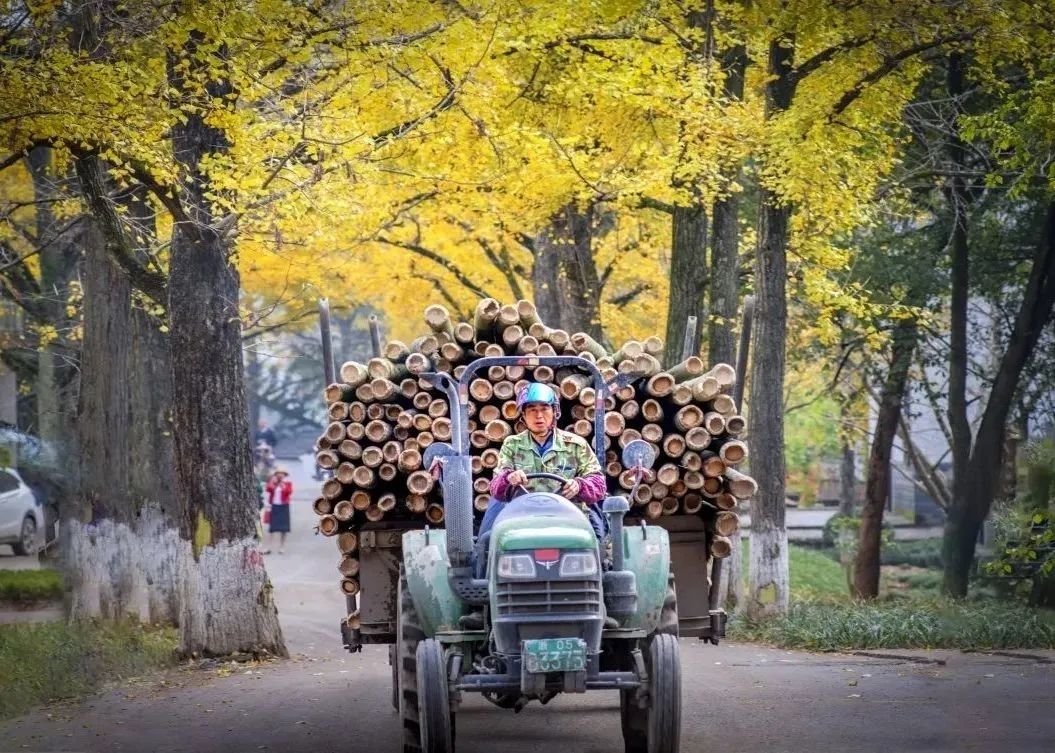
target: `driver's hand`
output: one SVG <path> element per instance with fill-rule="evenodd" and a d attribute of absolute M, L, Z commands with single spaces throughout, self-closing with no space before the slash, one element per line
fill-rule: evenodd
<path fill-rule="evenodd" d="M 573 478 L 566 482 L 559 493 L 567 499 L 572 500 L 578 495 L 581 488 L 581 484 L 578 480 Z"/>
<path fill-rule="evenodd" d="M 526 473 L 523 471 L 518 469 L 511 472 L 507 477 L 507 481 L 510 486 L 522 486 L 526 484 L 527 480 Z"/>

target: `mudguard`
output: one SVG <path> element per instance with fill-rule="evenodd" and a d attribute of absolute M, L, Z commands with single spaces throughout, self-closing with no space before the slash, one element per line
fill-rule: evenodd
<path fill-rule="evenodd" d="M 404 568 L 410 593 L 419 619 L 426 636 L 433 637 L 437 632 L 458 630 L 458 619 L 465 611 L 463 603 L 452 590 L 448 575 L 448 563 L 444 530 L 416 530 L 404 532 L 402 540 Z"/>
<path fill-rule="evenodd" d="M 668 532 L 659 526 L 628 526 L 624 529 L 625 555 L 625 569 L 635 572 L 638 597 L 637 612 L 623 622 L 622 627 L 643 630 L 651 634 L 659 624 L 668 586 L 668 578 L 670 571 L 670 545 Z"/>

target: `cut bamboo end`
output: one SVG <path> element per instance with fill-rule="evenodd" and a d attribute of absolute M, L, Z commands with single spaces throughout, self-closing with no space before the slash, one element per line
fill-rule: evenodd
<path fill-rule="evenodd" d="M 529 300 L 521 299 L 516 302 L 515 306 L 521 326 L 528 328 L 533 325 L 541 323 L 535 304 Z"/>
<path fill-rule="evenodd" d="M 722 491 L 722 481 L 720 478 L 704 477 L 703 479 L 702 492 L 706 495 L 713 498 Z"/>
<path fill-rule="evenodd" d="M 681 457 L 681 466 L 687 470 L 696 471 L 700 471 L 702 466 L 702 460 L 699 453 L 695 451 L 685 451 Z"/>
<path fill-rule="evenodd" d="M 449 406 L 447 400 L 437 399 L 430 402 L 427 410 L 429 417 L 436 418 L 447 416 L 449 412 Z"/>
<path fill-rule="evenodd" d="M 432 503 L 428 505 L 425 511 L 425 515 L 430 524 L 438 525 L 444 521 L 445 515 L 444 509 L 440 504 Z"/>
<path fill-rule="evenodd" d="M 675 483 L 680 478 L 680 470 L 676 464 L 668 463 L 660 467 L 656 472 L 656 479 L 660 482 L 669 486 Z"/>
<path fill-rule="evenodd" d="M 444 417 L 434 419 L 432 427 L 432 431 L 434 438 L 438 441 L 449 441 L 452 437 L 451 419 Z"/>
<path fill-rule="evenodd" d="M 694 427 L 685 433 L 686 446 L 691 450 L 698 452 L 705 450 L 710 444 L 712 440 L 711 434 L 702 427 Z"/>
<path fill-rule="evenodd" d="M 428 431 L 424 431 L 417 434 L 416 440 L 421 448 L 425 448 L 432 444 L 435 439 L 432 433 Z"/>
<path fill-rule="evenodd" d="M 753 496 L 757 491 L 757 484 L 754 479 L 731 468 L 725 469 L 724 476 L 729 492 L 739 499 L 747 499 Z"/>
<path fill-rule="evenodd" d="M 338 570 L 343 576 L 351 578 L 357 576 L 360 570 L 360 564 L 357 558 L 349 556 L 345 556 L 341 560 L 338 566 Z"/>
<path fill-rule="evenodd" d="M 533 380 L 537 382 L 548 383 L 552 383 L 554 380 L 554 373 L 552 368 L 548 366 L 543 365 L 535 367 L 533 374 Z"/>
<path fill-rule="evenodd" d="M 523 329 L 517 324 L 506 326 L 502 331 L 500 337 L 505 350 L 514 352 L 520 342 L 525 336 Z"/>
<path fill-rule="evenodd" d="M 372 402 L 375 398 L 373 391 L 369 383 L 363 384 L 356 388 L 355 394 L 356 400 L 366 403 Z"/>
<path fill-rule="evenodd" d="M 711 400 L 720 393 L 721 386 L 716 378 L 709 376 L 701 376 L 684 383 L 692 388 L 694 400 L 701 402 L 705 402 Z"/>
<path fill-rule="evenodd" d="M 732 511 L 736 509 L 738 504 L 737 498 L 733 495 L 726 492 L 721 492 L 714 499 L 714 504 L 719 510 Z"/>
<path fill-rule="evenodd" d="M 578 332 L 570 336 L 570 344 L 579 351 L 584 351 L 590 353 L 595 359 L 602 358 L 608 355 L 607 351 L 588 334 L 583 332 Z"/>
<path fill-rule="evenodd" d="M 686 447 L 686 443 L 684 437 L 679 434 L 669 434 L 662 438 L 662 449 L 664 454 L 671 458 L 680 458 L 685 453 Z"/>
<path fill-rule="evenodd" d="M 354 472 L 355 466 L 349 462 L 342 462 L 336 469 L 334 476 L 339 482 L 345 485 L 351 485 L 354 481 Z"/>
<path fill-rule="evenodd" d="M 493 386 L 491 382 L 486 379 L 478 378 L 472 381 L 469 386 L 469 392 L 472 398 L 479 402 L 485 402 L 491 399 L 493 395 Z"/>
<path fill-rule="evenodd" d="M 343 486 L 339 480 L 332 478 L 326 480 L 322 487 L 322 496 L 328 500 L 333 501 L 337 500 L 343 496 Z"/>
<path fill-rule="evenodd" d="M 365 511 L 370 505 L 372 501 L 371 496 L 369 493 L 363 490 L 354 490 L 350 499 L 353 508 L 359 511 Z"/>
<path fill-rule="evenodd" d="M 619 411 L 626 420 L 632 420 L 638 417 L 641 411 L 640 405 L 636 400 L 630 399 L 622 403 L 619 407 Z"/>
<path fill-rule="evenodd" d="M 357 401 L 355 402 L 349 403 L 349 419 L 354 422 L 362 422 L 366 417 L 366 406 L 362 403 Z"/>
<path fill-rule="evenodd" d="M 640 432 L 634 429 L 627 429 L 618 437 L 618 442 L 621 447 L 625 448 L 630 441 L 641 438 Z"/>
<path fill-rule="evenodd" d="M 396 508 L 397 500 L 395 493 L 384 493 L 378 497 L 377 507 L 383 512 L 388 512 Z"/>
<path fill-rule="evenodd" d="M 604 417 L 604 430 L 607 435 L 615 437 L 619 435 L 625 429 L 626 417 L 620 413 L 607 413 Z"/>
<path fill-rule="evenodd" d="M 561 396 L 568 400 L 574 400 L 578 398 L 581 390 L 587 387 L 590 383 L 590 379 L 586 376 L 582 374 L 573 374 L 564 378 L 560 383 L 559 389 Z"/>
<path fill-rule="evenodd" d="M 676 384 L 673 388 L 669 397 L 671 402 L 678 406 L 685 406 L 689 404 L 693 401 L 693 396 L 691 388 L 683 384 Z"/>
<path fill-rule="evenodd" d="M 393 463 L 383 463 L 377 470 L 377 474 L 379 479 L 384 482 L 389 482 L 395 479 L 398 473 L 397 466 Z"/>
<path fill-rule="evenodd" d="M 383 519 L 386 513 L 376 505 L 370 505 L 365 512 L 366 519 L 371 522 L 377 522 Z"/>
<path fill-rule="evenodd" d="M 702 495 L 694 493 L 686 493 L 682 499 L 682 508 L 684 513 L 689 514 L 696 514 L 703 508 L 703 499 Z"/>
<path fill-rule="evenodd" d="M 399 393 L 399 387 L 388 379 L 381 378 L 377 378 L 371 381 L 370 386 L 376 401 L 385 401 L 391 399 Z"/>
<path fill-rule="evenodd" d="M 328 442 L 332 445 L 336 445 L 346 437 L 346 429 L 345 424 L 338 422 L 331 422 L 326 429 L 324 435 Z"/>
<path fill-rule="evenodd" d="M 678 498 L 671 496 L 667 496 L 661 500 L 662 511 L 662 515 L 667 516 L 673 515 L 678 512 L 680 505 Z"/>
<path fill-rule="evenodd" d="M 339 465 L 340 461 L 337 453 L 330 450 L 324 450 L 316 454 L 316 462 L 322 469 L 331 470 Z"/>
<path fill-rule="evenodd" d="M 384 454 L 382 448 L 375 446 L 367 446 L 363 451 L 361 458 L 361 464 L 371 469 L 377 469 L 384 461 Z"/>
<path fill-rule="evenodd" d="M 697 405 L 688 405 L 679 409 L 674 417 L 674 424 L 679 430 L 687 432 L 691 429 L 699 426 L 704 423 L 704 413 Z M 709 428 L 705 426 L 710 434 L 715 434 Z"/>
<path fill-rule="evenodd" d="M 356 385 L 340 383 L 333 383 L 324 388 L 324 398 L 326 403 L 349 402 L 354 400 L 355 390 Z"/>
<path fill-rule="evenodd" d="M 490 446 L 491 442 L 486 433 L 481 430 L 475 430 L 470 432 L 470 443 L 472 447 L 482 450 L 487 448 Z"/>
<path fill-rule="evenodd" d="M 363 384 L 368 378 L 368 371 L 366 365 L 353 361 L 349 361 L 342 364 L 339 370 L 339 373 L 342 383 L 351 387 L 357 387 Z"/>
<path fill-rule="evenodd" d="M 330 421 L 340 421 L 348 418 L 348 404 L 343 402 L 337 402 L 330 405 L 327 410 L 328 417 Z"/>
<path fill-rule="evenodd" d="M 394 363 L 386 358 L 373 358 L 368 361 L 368 373 L 374 379 L 382 379 L 389 380 L 400 379 L 409 373 L 405 365 L 400 363 Z"/>
<path fill-rule="evenodd" d="M 476 331 L 472 324 L 465 322 L 459 322 L 454 327 L 454 337 L 456 341 L 464 346 L 471 346 L 475 343 L 476 337 Z"/>
<path fill-rule="evenodd" d="M 637 489 L 634 501 L 636 505 L 645 505 L 652 501 L 656 496 L 655 491 L 652 486 L 642 483 Z"/>
<path fill-rule="evenodd" d="M 730 395 L 719 394 L 712 400 L 711 404 L 714 411 L 720 413 L 723 417 L 737 415 L 737 407 L 735 402 Z"/>
<path fill-rule="evenodd" d="M 697 356 L 689 356 L 688 358 L 679 363 L 672 366 L 667 370 L 674 378 L 678 382 L 683 382 L 703 374 L 704 370 L 704 363 L 702 359 Z"/>
<path fill-rule="evenodd" d="M 651 423 L 642 426 L 640 430 L 641 438 L 651 443 L 657 443 L 661 442 L 664 435 L 662 425 Z"/>
<path fill-rule="evenodd" d="M 482 466 L 485 468 L 492 469 L 497 467 L 500 458 L 499 451 L 493 448 L 488 448 L 483 451 L 480 456 Z"/>
<path fill-rule="evenodd" d="M 726 537 L 716 535 L 711 538 L 710 549 L 711 556 L 719 559 L 727 557 L 732 553 L 732 545 L 730 540 Z"/>
<path fill-rule="evenodd" d="M 342 457 L 350 461 L 355 461 L 360 459 L 362 455 L 362 448 L 359 442 L 349 439 L 345 439 L 340 442 L 337 449 L 338 454 Z"/>
<path fill-rule="evenodd" d="M 313 503 L 313 509 L 316 514 L 322 516 L 330 514 L 333 512 L 333 502 L 323 497 L 318 497 Z"/>
<path fill-rule="evenodd" d="M 361 423 L 351 423 L 347 425 L 346 434 L 347 439 L 358 441 L 362 439 L 365 435 L 365 425 Z"/>
<path fill-rule="evenodd" d="M 424 312 L 424 319 L 426 324 L 436 333 L 445 333 L 449 334 L 453 337 L 454 333 L 454 329 L 449 312 L 443 305 L 434 304 L 427 307 Z"/>
<path fill-rule="evenodd" d="M 718 455 L 711 451 L 705 451 L 701 453 L 702 468 L 701 469 L 705 476 L 713 478 L 719 478 L 723 476 L 727 467 L 726 462 Z"/>
<path fill-rule="evenodd" d="M 401 341 L 395 340 L 387 342 L 383 348 L 382 353 L 383 356 L 393 362 L 404 362 L 410 353 L 409 347 Z"/>
<path fill-rule="evenodd" d="M 425 470 L 412 472 L 407 478 L 407 488 L 411 493 L 424 495 L 429 493 L 434 487 L 435 483 L 432 474 Z"/>
<path fill-rule="evenodd" d="M 418 413 L 413 418 L 413 428 L 419 432 L 431 430 L 433 419 L 426 413 Z"/>
<path fill-rule="evenodd" d="M 353 531 L 344 531 L 337 535 L 337 544 L 339 551 L 343 554 L 350 554 L 355 552 L 358 548 L 358 534 Z"/>
<path fill-rule="evenodd" d="M 414 514 L 421 514 L 426 510 L 428 503 L 426 495 L 412 493 L 407 495 L 405 502 L 405 505 L 408 511 Z"/>
<path fill-rule="evenodd" d="M 644 347 L 642 343 L 634 340 L 629 340 L 624 343 L 616 352 L 612 354 L 611 358 L 614 364 L 618 364 L 626 360 L 632 360 L 644 354 Z"/>
<path fill-rule="evenodd" d="M 337 534 L 339 529 L 339 522 L 335 516 L 331 515 L 327 515 L 320 518 L 318 526 L 319 532 L 326 536 L 332 536 Z"/>
<path fill-rule="evenodd" d="M 740 526 L 739 517 L 736 513 L 727 511 L 721 511 L 716 514 L 714 522 L 714 528 L 717 533 L 723 536 L 731 536 L 739 530 Z"/>
<path fill-rule="evenodd" d="M 735 384 L 736 378 L 736 372 L 734 367 L 725 363 L 718 363 L 711 368 L 705 375 L 715 379 L 723 389 L 730 387 Z"/>
<path fill-rule="evenodd" d="M 729 465 L 735 465 L 745 460 L 748 456 L 748 449 L 747 444 L 739 440 L 731 439 L 725 441 L 719 449 L 719 457 Z"/>
<path fill-rule="evenodd" d="M 480 493 L 475 495 L 473 504 L 474 508 L 477 512 L 485 512 L 488 508 L 490 497 L 488 493 Z"/>
<path fill-rule="evenodd" d="M 726 432 L 733 436 L 737 436 L 743 433 L 746 428 L 746 422 L 743 416 L 736 414 L 726 418 Z"/>
<path fill-rule="evenodd" d="M 496 324 L 501 330 L 512 326 L 518 326 L 520 320 L 519 313 L 515 305 L 502 305 L 499 309 L 496 319 Z"/>
<path fill-rule="evenodd" d="M 508 422 L 500 420 L 494 420 L 489 422 L 485 425 L 484 432 L 490 442 L 501 442 L 513 432 Z"/>
<path fill-rule="evenodd" d="M 651 336 L 642 342 L 646 353 L 655 357 L 659 357 L 663 352 L 664 348 L 664 344 L 662 339 L 656 336 Z"/>
<path fill-rule="evenodd" d="M 347 595 L 352 596 L 357 595 L 360 591 L 360 584 L 358 580 L 354 578 L 346 578 L 348 577 L 342 579 L 341 584 L 341 590 Z"/>
<path fill-rule="evenodd" d="M 696 490 L 704 488 L 706 480 L 702 473 L 695 471 L 686 471 L 683 479 L 685 484 L 688 489 Z"/>
<path fill-rule="evenodd" d="M 649 398 L 644 401 L 641 405 L 641 414 L 644 419 L 649 422 L 658 422 L 663 420 L 664 412 L 659 401 Z"/>
<path fill-rule="evenodd" d="M 674 386 L 675 382 L 673 378 L 669 373 L 661 372 L 650 377 L 646 383 L 645 391 L 650 395 L 654 397 L 664 397 L 670 394 Z"/>
<path fill-rule="evenodd" d="M 354 474 L 354 484 L 361 489 L 370 489 L 376 484 L 376 475 L 373 469 L 364 465 L 356 468 Z M 366 454 L 364 450 L 364 459 Z"/>
<path fill-rule="evenodd" d="M 362 623 L 359 611 L 355 611 L 349 614 L 348 614 L 344 621 L 348 628 L 355 630 L 360 630 Z"/>
<path fill-rule="evenodd" d="M 405 362 L 405 365 L 409 373 L 417 375 L 432 371 L 432 364 L 430 359 L 425 355 L 418 352 L 409 354 Z"/>
<path fill-rule="evenodd" d="M 653 500 L 645 506 L 645 515 L 648 519 L 653 520 L 660 518 L 663 514 L 662 500 Z"/>

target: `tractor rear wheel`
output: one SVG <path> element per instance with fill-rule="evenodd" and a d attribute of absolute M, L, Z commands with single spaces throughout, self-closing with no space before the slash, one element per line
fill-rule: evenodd
<path fill-rule="evenodd" d="M 418 694 L 417 683 L 417 648 L 425 636 L 420 624 L 409 590 L 405 573 L 401 565 L 398 591 L 397 612 L 397 633 L 395 649 L 396 662 L 393 680 L 398 697 L 398 707 L 401 719 L 403 746 L 404 753 L 420 753 L 421 749 Z"/>
<path fill-rule="evenodd" d="M 677 638 L 671 634 L 659 633 L 653 635 L 649 645 L 647 664 L 648 676 L 648 695 L 647 708 L 642 708 L 637 704 L 634 691 L 620 691 L 620 707 L 625 753 L 678 753 L 680 745 L 681 709 L 681 690 L 680 661 Z"/>
<path fill-rule="evenodd" d="M 417 646 L 417 692 L 418 698 L 420 739 L 422 753 L 454 753 L 454 721 L 451 713 L 445 652 L 443 645 L 435 639 L 425 639 Z"/>

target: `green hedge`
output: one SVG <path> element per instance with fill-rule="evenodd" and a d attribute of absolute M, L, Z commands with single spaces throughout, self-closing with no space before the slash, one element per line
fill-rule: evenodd
<path fill-rule="evenodd" d="M 174 664 L 178 635 L 174 628 L 149 628 L 132 621 L 116 623 L 85 621 L 74 623 L 59 622 L 31 624 L 0 625 L 0 718 L 14 716 L 34 706 L 53 700 L 77 697 L 95 690 L 107 681 L 135 676 L 149 670 Z"/>
<path fill-rule="evenodd" d="M 0 601 L 19 602 L 31 602 L 57 599 L 62 597 L 63 587 L 61 576 L 57 570 L 48 569 L 38 570 L 8 570 L 0 571 Z"/>

